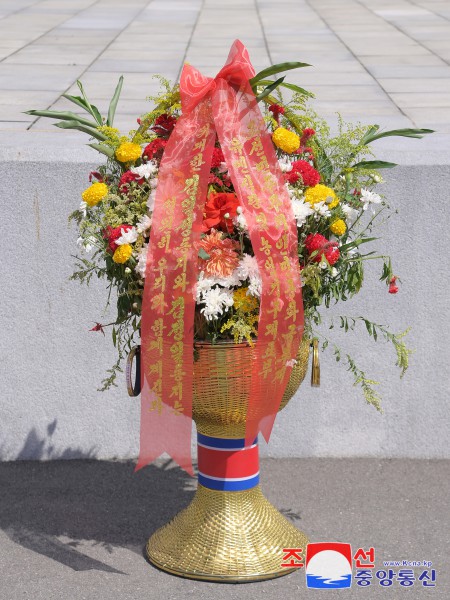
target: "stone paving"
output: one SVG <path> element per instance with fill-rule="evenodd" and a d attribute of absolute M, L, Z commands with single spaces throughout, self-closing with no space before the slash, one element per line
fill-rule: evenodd
<path fill-rule="evenodd" d="M 159 83 L 151 75 L 158 72 L 175 81 L 186 59 L 207 74 L 214 75 L 224 62 L 230 42 L 239 37 L 247 46 L 256 69 L 287 60 L 299 60 L 310 63 L 315 67 L 289 73 L 289 81 L 303 85 L 316 94 L 315 108 L 326 118 L 335 121 L 337 110 L 347 119 L 378 123 L 388 127 L 418 126 L 436 129 L 437 133 L 421 144 L 419 156 L 409 141 L 390 140 L 389 149 L 401 151 L 403 163 L 423 159 L 434 164 L 448 163 L 450 157 L 450 6 L 447 0 L 300 0 L 152 0 L 0 0 L 0 133 L 3 139 L 1 158 L 30 158 L 32 154 L 52 157 L 52 148 L 57 157 L 74 159 L 74 150 L 81 158 L 79 133 L 59 132 L 45 119 L 36 119 L 22 112 L 30 108 L 73 109 L 61 94 L 77 92 L 76 79 L 82 79 L 91 101 L 105 111 L 119 75 L 126 76 L 115 124 L 124 131 L 134 128 L 136 117 L 147 109 L 145 98 L 155 92 Z"/>

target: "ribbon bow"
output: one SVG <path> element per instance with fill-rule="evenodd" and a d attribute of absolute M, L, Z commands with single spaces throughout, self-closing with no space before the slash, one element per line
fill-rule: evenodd
<path fill-rule="evenodd" d="M 297 248 L 297 232 L 290 202 L 270 136 L 249 82 L 254 73 L 246 48 L 237 39 L 232 46 L 226 63 L 214 79 L 206 77 L 189 64 L 184 66 L 180 81 L 182 113 L 168 141 L 160 167 L 148 253 L 142 311 L 141 344 L 142 378 L 140 453 L 136 471 L 166 451 L 183 469 L 192 474 L 191 447 L 193 376 L 193 332 L 197 270 L 197 245 L 200 240 L 204 207 L 213 150 L 217 136 L 248 226 L 249 235 L 262 279 L 260 311 L 246 427 L 246 440 L 251 443 L 261 430 L 267 442 L 303 333 L 303 310 Z"/>

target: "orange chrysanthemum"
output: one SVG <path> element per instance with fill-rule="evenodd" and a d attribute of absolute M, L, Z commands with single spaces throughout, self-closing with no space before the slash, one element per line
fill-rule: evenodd
<path fill-rule="evenodd" d="M 236 251 L 239 246 L 239 243 L 229 238 L 223 238 L 222 233 L 212 228 L 210 234 L 204 236 L 198 246 L 199 250 L 203 250 L 210 258 L 203 258 L 199 257 L 198 262 L 199 271 L 203 271 L 210 276 L 225 277 L 229 276 L 239 264 L 239 256 Z"/>

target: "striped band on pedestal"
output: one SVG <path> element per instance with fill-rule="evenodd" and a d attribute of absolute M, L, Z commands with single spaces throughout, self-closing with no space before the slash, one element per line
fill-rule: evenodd
<path fill-rule="evenodd" d="M 201 485 L 210 489 L 222 491 L 241 491 L 250 489 L 259 484 L 259 459 L 257 437 L 251 446 L 245 446 L 245 439 L 215 438 L 198 433 L 198 480 Z"/>

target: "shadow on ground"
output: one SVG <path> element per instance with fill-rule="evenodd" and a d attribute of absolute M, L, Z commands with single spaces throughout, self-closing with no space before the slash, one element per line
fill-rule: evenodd
<path fill-rule="evenodd" d="M 194 493 L 194 480 L 170 461 L 153 464 L 134 474 L 134 462 L 109 462 L 90 460 L 55 461 L 47 462 L 22 461 L 13 463 L 0 463 L 0 527 L 15 542 L 26 548 L 53 559 L 77 571 L 94 570 L 121 573 L 115 569 L 80 552 L 77 548 L 83 540 L 93 541 L 112 552 L 114 547 L 125 547 L 140 554 L 148 537 L 189 503 Z M 70 541 L 61 541 L 66 536 Z"/>

